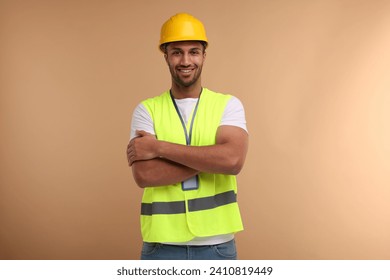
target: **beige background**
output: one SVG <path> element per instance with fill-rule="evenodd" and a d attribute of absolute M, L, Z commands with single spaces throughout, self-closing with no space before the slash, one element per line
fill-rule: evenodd
<path fill-rule="evenodd" d="M 170 87 L 170 76 L 162 56 L 157 49 L 160 25 L 170 16 L 181 11 L 191 12 L 206 24 L 210 45 L 203 75 L 203 85 L 211 89 L 236 95 L 245 104 L 250 137 L 250 147 L 245 168 L 239 176 L 239 198 L 246 230 L 237 235 L 240 259 L 390 259 L 390 2 L 383 0 L 254 1 L 209 0 L 191 1 L 174 0 L 158 1 L 98 1 L 0 0 L 0 259 L 137 259 L 140 251 L 139 210 L 141 191 L 134 183 L 126 161 L 125 150 L 128 141 L 130 120 L 133 109 L 142 99 L 156 95 Z"/>

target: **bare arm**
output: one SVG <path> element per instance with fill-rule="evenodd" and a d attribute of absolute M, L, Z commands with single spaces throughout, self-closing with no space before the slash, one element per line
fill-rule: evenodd
<path fill-rule="evenodd" d="M 145 160 L 132 161 L 131 156 L 134 143 L 136 138 L 135 138 L 128 144 L 127 151 L 127 155 L 129 164 L 132 168 L 133 177 L 138 186 L 142 188 L 147 187 L 151 187 L 175 184 L 183 181 L 189 178 L 198 174 L 198 171 L 180 164 L 164 159 L 160 158 L 156 158 Z M 139 133 L 139 137 L 145 137 L 147 136 L 155 139 L 155 135 L 151 134 L 143 131 Z"/>
<path fill-rule="evenodd" d="M 185 166 L 166 160 L 158 158 L 147 160 L 137 161 L 132 164 L 132 170 L 134 179 L 138 186 L 142 188 L 147 187 L 151 187 L 167 185 L 175 184 L 183 181 L 199 173 L 199 172 L 195 170 Z"/>
<path fill-rule="evenodd" d="M 236 175 L 240 172 L 245 160 L 248 144 L 248 133 L 239 127 L 231 126 L 220 126 L 217 131 L 216 144 L 208 146 L 190 146 L 175 144 L 158 140 L 154 137 L 140 131 L 140 137 L 132 139 L 128 153 L 129 162 L 130 166 L 135 161 L 151 159 L 161 157 L 188 167 L 194 170 L 198 170 L 202 172 L 228 174 Z"/>

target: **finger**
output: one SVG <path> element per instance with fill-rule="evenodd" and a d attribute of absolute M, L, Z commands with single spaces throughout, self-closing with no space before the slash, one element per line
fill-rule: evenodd
<path fill-rule="evenodd" d="M 128 158 L 132 156 L 135 156 L 135 152 L 134 149 L 129 149 L 127 152 L 127 156 Z"/>
<path fill-rule="evenodd" d="M 128 151 L 132 149 L 134 149 L 135 141 L 138 139 L 134 138 L 129 142 L 129 143 L 127 147 L 127 151 Z"/>
<path fill-rule="evenodd" d="M 129 153 L 133 148 L 133 147 L 130 143 L 127 147 L 127 148 L 126 152 Z"/>
<path fill-rule="evenodd" d="M 131 156 L 128 152 L 127 154 L 127 158 L 129 166 L 130 166 L 131 158 Z"/>
<path fill-rule="evenodd" d="M 129 142 L 127 146 L 127 151 L 128 151 L 133 147 L 134 139 L 134 138 L 130 141 Z"/>
<path fill-rule="evenodd" d="M 136 161 L 136 157 L 135 156 L 131 156 L 129 159 L 129 166 L 133 166 L 131 165 Z"/>
<path fill-rule="evenodd" d="M 127 159 L 130 166 L 131 161 L 133 161 L 130 159 L 135 157 L 135 151 L 132 146 L 129 145 L 127 149 Z"/>
<path fill-rule="evenodd" d="M 143 130 L 136 130 L 136 135 L 140 137 L 147 136 L 154 136 L 154 134 L 147 132 Z"/>
<path fill-rule="evenodd" d="M 132 155 L 133 156 L 128 157 L 128 163 L 130 167 L 136 160 L 136 157 Z"/>
<path fill-rule="evenodd" d="M 133 149 L 132 148 L 130 145 L 128 145 L 126 151 L 127 157 L 129 157 L 129 155 Z"/>

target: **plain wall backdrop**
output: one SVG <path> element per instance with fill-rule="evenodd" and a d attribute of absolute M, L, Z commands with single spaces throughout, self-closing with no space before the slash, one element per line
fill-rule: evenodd
<path fill-rule="evenodd" d="M 170 88 L 170 74 L 158 47 L 160 27 L 165 20 L 179 12 L 189 12 L 204 22 L 210 43 L 203 71 L 203 85 L 213 90 L 236 95 L 244 103 L 250 136 L 250 145 L 245 166 L 239 177 L 239 198 L 245 229 L 237 238 L 240 259 L 390 259 L 390 1 L 378 0 L 280 0 L 150 1 L 98 1 L 0 0 L 0 259 L 138 259 L 141 247 L 139 213 L 142 190 L 135 186 L 125 155 L 133 109 L 143 99 L 157 95 Z"/>

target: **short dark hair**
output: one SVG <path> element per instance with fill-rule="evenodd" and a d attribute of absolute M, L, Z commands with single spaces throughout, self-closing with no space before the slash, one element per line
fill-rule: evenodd
<path fill-rule="evenodd" d="M 171 42 L 167 42 L 169 43 L 165 43 L 161 45 L 160 44 L 160 48 L 166 55 L 167 51 L 167 48 L 170 43 L 173 43 Z M 195 41 L 201 43 L 203 47 L 203 52 L 205 52 L 205 50 L 207 47 L 207 42 L 203 41 Z"/>

